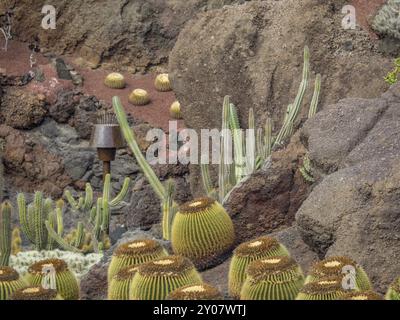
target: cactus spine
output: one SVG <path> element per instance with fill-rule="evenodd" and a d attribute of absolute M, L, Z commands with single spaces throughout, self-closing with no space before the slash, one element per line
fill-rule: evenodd
<path fill-rule="evenodd" d="M 265 258 L 279 256 L 289 256 L 287 249 L 275 239 L 270 237 L 264 236 L 266 237 L 260 237 L 254 240 L 243 243 L 236 248 L 230 263 L 229 274 L 229 295 L 238 300 L 244 282 L 246 278 L 246 270 L 251 262 Z"/>
<path fill-rule="evenodd" d="M 189 258 L 199 269 L 203 269 L 216 262 L 230 249 L 233 244 L 235 236 L 232 220 L 225 210 L 216 200 L 209 198 L 199 198 L 186 203 L 180 207 L 173 221 L 171 241 L 173 249 L 175 253 Z"/>
<path fill-rule="evenodd" d="M 10 203 L 7 201 L 1 204 L 0 213 L 0 266 L 8 266 L 12 247 L 11 240 L 12 240 L 11 227 L 11 214 L 12 208 Z"/>
<path fill-rule="evenodd" d="M 208 284 L 203 283 L 203 284 L 192 285 L 188 285 L 177 289 L 169 294 L 167 298 L 169 300 L 224 300 L 221 294 L 217 289 L 212 286 Z"/>
<path fill-rule="evenodd" d="M 26 286 L 26 283 L 22 280 L 17 272 L 13 268 L 7 267 L 0 267 L 0 300 L 8 300 L 15 291 Z"/>
<path fill-rule="evenodd" d="M 42 284 L 44 279 L 47 274 L 44 270 L 51 268 L 55 274 L 55 280 L 57 292 L 61 295 L 63 299 L 68 300 L 75 300 L 79 299 L 79 286 L 77 280 L 75 276 L 68 268 L 67 264 L 63 260 L 57 259 L 45 259 L 47 260 L 42 260 L 30 266 L 27 273 L 26 278 L 30 285 L 38 286 Z"/>
<path fill-rule="evenodd" d="M 292 259 L 286 256 L 277 256 L 254 261 L 248 266 L 246 279 L 243 285 L 240 296 L 241 300 L 294 300 L 296 297 L 304 282 L 304 277 L 300 266 Z"/>
<path fill-rule="evenodd" d="M 114 276 L 121 270 L 129 266 L 133 267 L 168 255 L 167 251 L 160 245 L 160 243 L 154 240 L 143 240 L 137 240 L 125 243 L 119 246 L 113 253 L 111 261 L 108 270 L 108 283 L 110 283 Z"/>
<path fill-rule="evenodd" d="M 164 300 L 173 291 L 186 285 L 195 285 L 202 284 L 202 278 L 188 259 L 178 256 L 169 256 L 139 265 L 137 273 L 133 279 L 131 285 L 130 295 L 129 296 L 130 300 Z"/>
<path fill-rule="evenodd" d="M 123 134 L 128 145 L 135 157 L 142 171 L 155 192 L 160 199 L 161 204 L 171 201 L 172 205 L 168 207 L 173 210 L 176 206 L 175 202 L 171 199 L 168 199 L 169 195 L 166 189 L 160 181 L 149 164 L 148 164 L 139 147 L 135 138 L 134 134 L 129 126 L 125 112 L 120 100 L 116 95 L 112 100 L 115 113 Z M 166 240 L 170 240 L 170 233 L 171 223 L 167 223 L 173 215 L 171 212 L 164 210 L 162 219 L 163 231 L 163 238 Z"/>

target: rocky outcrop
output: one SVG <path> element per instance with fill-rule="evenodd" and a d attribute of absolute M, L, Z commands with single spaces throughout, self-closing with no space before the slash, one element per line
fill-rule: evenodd
<path fill-rule="evenodd" d="M 292 141 L 287 148 L 273 154 L 270 160 L 264 167 L 248 177 L 231 191 L 224 205 L 224 206 L 233 218 L 236 235 L 236 243 L 238 244 L 269 232 L 272 232 L 292 225 L 296 211 L 307 197 L 311 189 L 311 185 L 305 181 L 299 171 L 302 159 L 306 151 L 299 139 L 298 133 L 292 139 Z"/>
<path fill-rule="evenodd" d="M 183 107 L 182 112 L 187 126 L 199 130 L 205 128 L 220 128 L 222 103 L 224 95 L 231 95 L 233 103 L 237 106 L 243 128 L 247 126 L 248 109 L 252 107 L 255 111 L 257 126 L 263 125 L 267 116 L 273 117 L 275 131 L 279 130 L 287 105 L 294 101 L 301 78 L 303 46 L 308 45 L 311 53 L 311 77 L 302 112 L 304 116 L 311 98 L 314 78 L 317 73 L 322 73 L 322 84 L 321 105 L 326 107 L 345 97 L 375 97 L 385 90 L 386 85 L 382 79 L 391 67 L 391 58 L 383 56 L 377 52 L 376 44 L 371 40 L 368 33 L 361 30 L 344 30 L 340 22 L 343 17 L 341 10 L 345 1 L 284 0 L 280 1 L 251 1 L 242 5 L 228 6 L 199 15 L 199 19 L 190 21 L 180 34 L 170 57 L 169 67 L 172 84 L 178 99 Z M 198 191 L 199 174 L 193 167 L 192 187 L 194 192 Z"/>
<path fill-rule="evenodd" d="M 45 17 L 41 13 L 41 9 L 48 2 L 42 1 L 19 1 L 15 9 L 15 18 L 18 22 L 15 27 L 15 31 L 19 38 L 25 41 L 32 41 L 34 35 L 39 34 L 41 48 L 47 48 L 56 53 L 76 53 L 88 64 L 93 67 L 97 66 L 101 63 L 109 63 L 120 66 L 124 66 L 131 71 L 144 70 L 152 66 L 165 63 L 179 33 L 185 23 L 199 12 L 214 8 L 218 8 L 226 4 L 244 2 L 244 0 L 203 0 L 175 1 L 143 0 L 133 1 L 119 0 L 111 2 L 99 2 L 94 0 L 79 2 L 63 0 L 56 0 L 51 3 L 57 10 L 57 25 L 55 30 L 44 30 L 41 26 L 41 20 Z"/>
<path fill-rule="evenodd" d="M 364 266 L 377 290 L 384 292 L 390 282 L 400 274 L 400 268 L 397 262 L 400 256 L 399 218 L 400 204 L 400 143 L 398 138 L 400 134 L 400 85 L 396 85 L 379 99 L 371 100 L 344 100 L 322 112 L 306 123 L 303 137 L 310 151 L 310 159 L 314 167 L 323 175 L 327 175 L 304 202 L 295 216 L 299 230 L 306 243 L 312 247 L 321 257 L 333 255 L 348 255 Z"/>

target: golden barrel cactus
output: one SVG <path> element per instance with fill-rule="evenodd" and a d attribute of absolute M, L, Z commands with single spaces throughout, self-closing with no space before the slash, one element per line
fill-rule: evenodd
<path fill-rule="evenodd" d="M 124 76 L 123 75 L 119 73 L 114 72 L 107 75 L 104 81 L 104 84 L 108 87 L 114 89 L 123 89 L 125 86 L 126 85 Z"/>
<path fill-rule="evenodd" d="M 0 300 L 8 300 L 15 291 L 26 286 L 26 283 L 22 280 L 17 272 L 17 271 L 10 267 L 0 267 Z"/>
<path fill-rule="evenodd" d="M 150 101 L 150 97 L 147 91 L 142 89 L 136 89 L 132 91 L 128 98 L 129 102 L 134 105 L 136 106 L 140 106 L 147 105 Z"/>
<path fill-rule="evenodd" d="M 155 87 L 158 91 L 164 92 L 171 91 L 172 89 L 171 84 L 169 79 L 169 75 L 165 73 L 161 74 L 159 74 L 156 78 L 154 83 Z"/>
<path fill-rule="evenodd" d="M 28 286 L 30 287 L 25 287 L 18 290 L 12 295 L 11 300 L 63 300 L 63 298 L 58 294 L 56 290 L 52 289 L 46 289 L 41 286 Z"/>
<path fill-rule="evenodd" d="M 324 277 L 312 282 L 307 283 L 300 291 L 295 300 L 335 300 L 340 298 L 346 294 L 354 290 L 349 291 L 349 290 L 344 289 L 342 282 L 343 278 L 342 276 L 331 276 L 327 277 Z"/>
<path fill-rule="evenodd" d="M 169 294 L 167 298 L 169 300 L 222 300 L 223 298 L 221 294 L 217 289 L 212 286 L 208 284 L 202 283 L 204 284 L 191 285 L 185 286 L 177 289 Z"/>
<path fill-rule="evenodd" d="M 109 284 L 108 289 L 108 300 L 129 300 L 129 294 L 131 283 L 133 278 L 136 274 L 138 267 L 133 266 L 129 266 L 121 270 L 114 276 Z"/>

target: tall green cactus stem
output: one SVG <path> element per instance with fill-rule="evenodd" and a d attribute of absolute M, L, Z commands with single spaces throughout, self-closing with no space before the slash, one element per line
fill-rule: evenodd
<path fill-rule="evenodd" d="M 17 201 L 19 213 L 19 218 L 22 230 L 31 243 L 34 243 L 34 236 L 32 232 L 28 217 L 30 216 L 26 205 L 26 201 L 25 197 L 23 193 L 19 193 L 17 196 Z"/>
<path fill-rule="evenodd" d="M 309 110 L 308 118 L 312 118 L 317 112 L 321 87 L 321 74 L 317 74 L 315 81 L 315 84 L 314 91 L 312 99 Z"/>
<path fill-rule="evenodd" d="M 11 218 L 11 214 L 12 208 L 10 202 L 7 201 L 1 204 L 0 213 L 0 266 L 8 266 L 12 248 L 12 241 Z"/>
<path fill-rule="evenodd" d="M 178 209 L 178 206 L 173 201 L 173 200 L 175 193 L 175 185 L 173 180 L 172 179 L 168 179 L 166 183 L 166 197 L 162 202 L 163 217 L 162 222 L 162 227 L 164 238 L 169 241 L 171 237 L 171 232 L 170 228 L 172 221 L 172 220 Z"/>
<path fill-rule="evenodd" d="M 110 207 L 114 207 L 120 204 L 125 198 L 129 190 L 130 183 L 131 179 L 128 177 L 127 176 L 124 180 L 122 187 L 120 191 L 109 203 Z"/>
<path fill-rule="evenodd" d="M 288 136 L 293 129 L 293 126 L 296 120 L 300 110 L 303 100 L 306 89 L 308 85 L 309 77 L 309 60 L 310 56 L 309 49 L 307 46 L 304 49 L 304 55 L 303 74 L 301 83 L 299 87 L 297 95 L 293 104 L 288 110 L 289 111 L 285 119 L 282 127 L 274 143 L 274 146 L 280 146 Z"/>
<path fill-rule="evenodd" d="M 109 230 L 110 216 L 109 204 L 110 192 L 111 177 L 108 173 L 105 177 L 104 181 L 103 190 L 102 211 L 103 218 L 102 219 L 102 230 L 108 233 Z"/>
<path fill-rule="evenodd" d="M 245 159 L 243 155 L 243 133 L 240 127 L 239 121 L 236 108 L 234 104 L 230 103 L 229 114 L 229 127 L 232 133 L 233 139 L 234 161 L 235 165 L 234 170 L 235 168 L 235 177 L 238 182 L 243 178 L 244 174 L 245 166 Z"/>
<path fill-rule="evenodd" d="M 213 186 L 209 170 L 209 164 L 203 163 L 200 164 L 202 179 L 203 187 L 206 192 L 207 196 L 213 198 L 217 200 L 218 196 L 214 187 Z"/>
<path fill-rule="evenodd" d="M 40 192 L 36 192 L 34 196 L 34 217 L 33 215 L 34 228 L 35 242 L 36 250 L 40 251 L 40 250 L 44 249 L 44 244 L 46 243 L 46 239 L 44 237 L 44 211 L 43 204 L 44 206 L 43 194 Z"/>
<path fill-rule="evenodd" d="M 221 130 L 222 130 L 220 146 L 220 159 L 218 180 L 219 184 L 219 190 L 218 188 L 219 196 L 219 202 L 223 203 L 224 200 L 231 187 L 230 181 L 232 165 L 229 161 L 230 151 L 230 147 L 229 124 L 230 98 L 229 96 L 225 96 L 224 99 L 222 111 L 222 125 Z"/>

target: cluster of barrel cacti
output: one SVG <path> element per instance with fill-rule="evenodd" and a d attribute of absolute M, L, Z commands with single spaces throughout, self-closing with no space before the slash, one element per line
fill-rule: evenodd
<path fill-rule="evenodd" d="M 172 299 L 180 297 L 204 299 L 211 298 L 221 298 L 219 291 L 209 285 L 204 284 L 200 275 L 193 264 L 188 258 L 177 255 L 169 255 L 165 248 L 161 244 L 154 240 L 148 239 L 139 239 L 119 245 L 113 254 L 108 270 L 108 300 L 155 300 Z"/>

